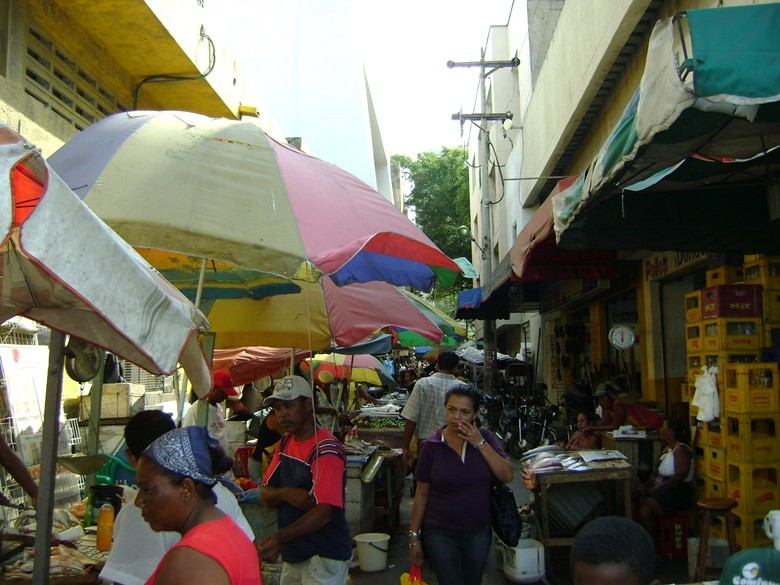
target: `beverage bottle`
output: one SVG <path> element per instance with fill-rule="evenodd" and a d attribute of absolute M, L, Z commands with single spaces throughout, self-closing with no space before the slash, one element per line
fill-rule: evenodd
<path fill-rule="evenodd" d="M 102 551 L 109 551 L 112 542 L 112 538 L 114 521 L 114 508 L 112 504 L 108 503 L 104 503 L 100 508 L 98 518 L 96 540 L 96 549 Z"/>

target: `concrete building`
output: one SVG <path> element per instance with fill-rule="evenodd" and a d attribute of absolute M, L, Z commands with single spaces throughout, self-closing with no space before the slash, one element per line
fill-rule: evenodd
<path fill-rule="evenodd" d="M 267 113 L 256 98 L 247 96 L 238 64 L 226 49 L 225 39 L 213 34 L 202 2 L 183 0 L 131 0 L 119 3 L 101 0 L 78 1 L 64 0 L 4 1 L 0 6 L 0 22 L 5 33 L 0 40 L 0 118 L 40 147 L 47 156 L 73 135 L 106 115 L 132 109 L 173 109 L 231 118 L 239 117 L 243 105 L 258 109 L 263 117 Z M 273 133 L 273 122 L 268 118 L 262 122 Z"/>
<path fill-rule="evenodd" d="M 582 176 L 605 146 L 640 85 L 649 53 L 650 34 L 656 22 L 685 10 L 764 4 L 772 2 L 697 0 L 537 0 L 515 2 L 507 26 L 492 26 L 485 60 L 507 60 L 517 55 L 522 63 L 515 69 L 501 69 L 488 75 L 486 113 L 513 112 L 512 123 L 491 122 L 487 124 L 490 147 L 488 184 L 490 219 L 485 221 L 479 166 L 486 157 L 475 144 L 470 155 L 472 166 L 471 230 L 478 242 L 486 242 L 493 269 L 490 278 L 482 278 L 483 297 L 502 290 L 512 310 L 511 320 L 497 321 L 498 351 L 514 355 L 527 345 L 537 356 L 552 399 L 566 392 L 571 383 L 615 378 L 663 407 L 680 400 L 686 375 L 683 298 L 686 293 L 703 286 L 708 258 L 705 250 L 678 252 L 614 245 L 616 273 L 608 279 L 600 276 L 604 265 L 593 265 L 590 278 L 529 278 L 520 274 L 510 252 L 530 220 L 541 221 L 540 207 L 565 177 Z M 607 333 L 619 323 L 632 328 L 637 342 L 622 351 L 609 344 Z M 478 272 L 482 254 L 475 244 L 472 250 Z"/>

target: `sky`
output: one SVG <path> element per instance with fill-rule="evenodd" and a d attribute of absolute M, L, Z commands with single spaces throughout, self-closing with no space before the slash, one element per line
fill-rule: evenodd
<path fill-rule="evenodd" d="M 514 0 L 395 0 L 391 2 L 380 0 L 354 0 L 356 25 L 359 46 L 363 52 L 367 75 L 386 155 L 403 154 L 413 157 L 423 151 L 438 151 L 444 146 L 466 145 L 469 138 L 469 124 L 464 125 L 463 137 L 459 122 L 450 118 L 458 112 L 473 113 L 477 107 L 479 81 L 478 68 L 447 68 L 447 61 L 478 61 L 491 25 L 507 23 Z M 247 54 L 241 47 L 251 46 L 252 27 L 245 21 L 238 24 L 228 23 L 234 54 Z M 228 10 L 229 14 L 258 14 L 256 0 L 219 0 L 244 9 Z M 471 131 L 472 140 L 476 140 L 476 133 Z M 228 4 L 219 4 L 223 10 Z"/>
<path fill-rule="evenodd" d="M 469 138 L 469 124 L 465 124 L 462 138 L 460 123 L 451 119 L 452 113 L 474 113 L 478 108 L 479 68 L 447 68 L 447 61 L 479 61 L 481 48 L 485 46 L 490 26 L 507 22 L 513 0 L 396 0 L 392 3 L 364 0 L 358 3 L 362 14 L 357 17 L 367 24 L 362 29 L 367 73 L 386 153 L 414 156 L 423 151 L 437 151 L 443 146 L 465 145 Z"/>

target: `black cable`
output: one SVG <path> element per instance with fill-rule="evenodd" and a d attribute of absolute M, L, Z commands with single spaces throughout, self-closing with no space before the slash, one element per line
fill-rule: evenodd
<path fill-rule="evenodd" d="M 488 202 L 489 205 L 494 205 L 500 203 L 503 199 L 506 193 L 506 189 L 504 183 L 504 179 L 502 171 L 502 165 L 497 162 L 494 163 L 494 168 L 497 168 L 501 180 L 502 190 L 502 195 L 497 201 L 493 202 Z M 496 161 L 498 161 L 498 155 L 494 145 L 489 139 L 489 134 L 487 138 L 489 144 L 493 151 Z"/>
<path fill-rule="evenodd" d="M 149 76 L 141 80 L 133 89 L 133 95 L 132 110 L 137 109 L 138 95 L 142 86 L 148 83 L 159 83 L 200 80 L 206 78 L 214 69 L 216 62 L 215 46 L 211 38 L 206 34 L 204 30 L 201 30 L 200 37 L 208 42 L 209 54 L 209 62 L 206 71 L 203 72 L 196 76 L 182 76 L 166 74 L 162 74 Z"/>

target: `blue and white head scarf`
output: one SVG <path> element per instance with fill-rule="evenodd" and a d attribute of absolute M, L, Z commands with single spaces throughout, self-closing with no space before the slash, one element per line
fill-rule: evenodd
<path fill-rule="evenodd" d="M 213 487 L 217 482 L 221 482 L 234 492 L 241 493 L 240 487 L 228 479 L 220 476 L 214 476 L 209 448 L 218 447 L 219 443 L 217 439 L 209 435 L 205 426 L 190 426 L 172 430 L 159 437 L 148 447 L 144 450 L 143 454 L 164 469 Z"/>

